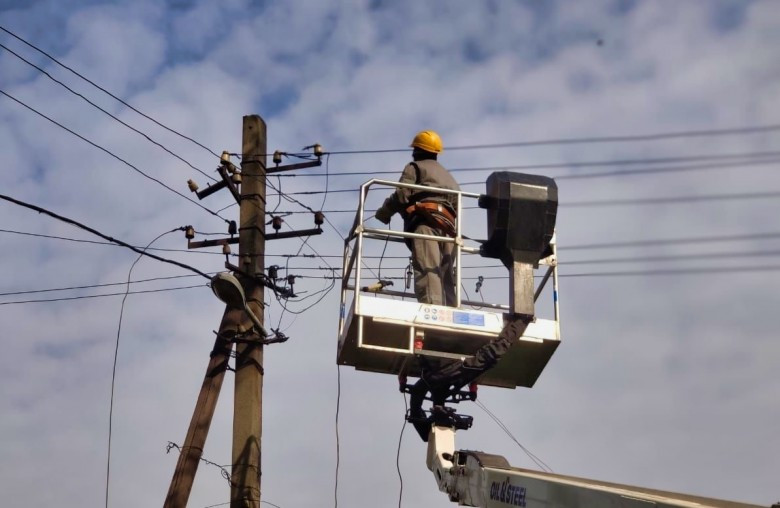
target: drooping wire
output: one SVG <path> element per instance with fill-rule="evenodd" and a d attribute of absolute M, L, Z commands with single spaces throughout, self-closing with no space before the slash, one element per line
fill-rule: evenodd
<path fill-rule="evenodd" d="M 479 407 L 513 440 L 528 456 L 537 466 L 547 472 L 552 473 L 553 471 L 548 465 L 529 450 L 519 442 L 506 425 L 480 401 L 476 399 L 475 403 Z"/>
<path fill-rule="evenodd" d="M 340 407 L 341 387 L 340 364 L 337 363 L 337 396 L 336 401 L 335 424 L 336 450 L 335 482 L 334 491 L 334 507 L 338 508 L 338 484 L 339 476 L 340 454 L 339 418 Z"/>
<path fill-rule="evenodd" d="M 162 149 L 166 152 L 213 181 L 218 180 L 197 167 L 176 153 L 152 138 L 147 134 L 127 123 L 81 94 L 53 76 L 44 69 L 26 59 L 1 43 L 0 47 L 7 51 L 30 66 L 36 69 L 53 81 L 66 89 L 72 94 L 77 96 L 95 108 L 127 128 L 140 135 L 148 141 Z"/>
<path fill-rule="evenodd" d="M 321 203 L 320 210 L 324 209 L 326 202 L 329 190 L 329 164 L 330 154 L 326 154 L 325 173 L 325 186 L 322 204 Z M 281 189 L 281 182 L 280 187 Z"/>
<path fill-rule="evenodd" d="M 90 140 L 78 133 L 28 105 L 15 97 L 0 89 L 0 93 L 64 130 L 77 137 L 92 146 L 100 150 L 129 167 L 136 172 L 182 198 L 188 201 L 209 213 L 229 223 L 229 221 L 215 212 L 197 202 L 188 196 L 178 191 L 156 178 L 143 171 L 136 166 L 100 145 Z"/>
<path fill-rule="evenodd" d="M 107 452 L 106 475 L 105 498 L 105 507 L 108 508 L 109 504 L 110 471 L 111 457 L 113 414 L 115 388 L 117 361 L 124 309 L 126 300 L 130 290 L 130 281 L 133 269 L 144 255 L 140 254 L 131 265 L 127 275 L 126 290 L 121 303 L 117 330 L 111 379 L 110 402 L 108 428 L 108 439 Z M 147 244 L 146 248 L 150 247 L 156 241 L 166 235 L 174 232 L 180 230 L 180 228 L 174 228 L 174 229 L 164 232 L 155 237 L 152 241 Z"/>
<path fill-rule="evenodd" d="M 379 259 L 378 268 L 378 280 L 382 281 L 381 280 L 381 272 L 382 264 L 385 254 L 386 250 L 389 240 L 389 234 L 385 239 L 384 246 L 381 254 Z"/>
<path fill-rule="evenodd" d="M 398 508 L 401 508 L 402 503 L 403 487 L 403 478 L 400 467 L 400 455 L 403 435 L 406 427 L 407 421 L 406 417 L 408 412 L 408 403 L 405 391 L 403 394 L 405 408 L 402 428 L 399 437 L 397 453 L 396 460 L 396 468 L 398 473 L 399 481 L 399 491 Z"/>
<path fill-rule="evenodd" d="M 115 239 L 81 223 L 63 216 L 57 214 L 41 207 L 27 203 L 5 195 L 0 194 L 0 199 L 4 200 L 49 216 L 61 221 L 75 226 L 91 233 L 113 243 L 123 246 L 137 253 L 159 261 L 171 264 L 193 272 L 207 279 L 211 279 L 207 274 L 189 265 L 148 253 L 145 249 L 140 249 L 120 240 Z M 184 230 L 184 228 L 179 228 L 179 230 Z"/>
<path fill-rule="evenodd" d="M 128 103 L 73 69 L 64 64 L 54 57 L 21 37 L 0 25 L 0 30 L 2 30 L 34 50 L 48 58 L 61 67 L 69 71 L 80 78 L 111 97 L 138 114 L 166 130 L 182 138 L 191 142 L 215 156 L 220 159 L 220 155 L 192 138 L 185 135 L 167 126 L 150 116 L 137 109 Z"/>

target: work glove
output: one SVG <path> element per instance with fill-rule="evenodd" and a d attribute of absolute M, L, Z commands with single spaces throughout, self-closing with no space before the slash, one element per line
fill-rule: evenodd
<path fill-rule="evenodd" d="M 384 207 L 380 207 L 375 213 L 375 218 L 384 224 L 389 224 L 392 216 L 392 213 L 388 209 Z"/>

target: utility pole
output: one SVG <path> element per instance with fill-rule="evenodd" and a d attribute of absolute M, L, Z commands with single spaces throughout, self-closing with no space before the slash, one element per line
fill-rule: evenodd
<path fill-rule="evenodd" d="M 164 504 L 164 508 L 182 508 L 186 507 L 203 450 L 230 357 L 232 345 L 225 337 L 226 331 L 237 327 L 240 317 L 240 311 L 227 309 L 224 314 L 216 340 L 210 358 L 196 405 L 185 440 L 183 444 Z"/>
<path fill-rule="evenodd" d="M 189 249 L 222 246 L 226 258 L 225 267 L 237 276 L 243 289 L 243 295 L 232 294 L 228 299 L 220 295 L 217 287 L 219 276 L 211 281 L 216 295 L 228 304 L 221 323 L 185 441 L 164 504 L 164 508 L 185 508 L 190 494 L 234 343 L 236 347 L 232 462 L 230 508 L 260 508 L 263 362 L 263 345 L 286 342 L 287 337 L 276 329 L 271 337 L 262 327 L 264 314 L 263 297 L 265 287 L 271 288 L 277 296 L 284 298 L 294 297 L 291 275 L 287 279 L 289 287 L 277 286 L 277 276 L 264 273 L 265 241 L 321 234 L 324 217 L 321 211 L 313 213 L 316 228 L 279 232 L 282 222 L 281 217 L 273 217 L 274 233 L 265 234 L 266 174 L 320 166 L 323 149 L 318 143 L 310 146 L 316 159 L 287 165 L 280 165 L 283 152 L 274 152 L 273 168 L 266 168 L 266 124 L 259 115 L 243 116 L 242 161 L 240 172 L 230 161 L 230 153 L 224 151 L 218 169 L 221 180 L 199 191 L 195 181 L 187 181 L 190 190 L 203 199 L 227 187 L 240 205 L 240 227 L 231 220 L 228 228 L 229 238 L 194 241 L 195 229 L 189 225 L 185 233 Z M 230 263 L 230 244 L 239 243 L 239 267 Z M 228 286 L 236 289 L 235 280 L 232 276 Z"/>
<path fill-rule="evenodd" d="M 247 339 L 236 344 L 236 352 L 232 460 L 231 493 L 231 508 L 258 508 L 260 504 L 260 494 L 262 417 L 263 356 L 262 338 L 250 323 L 247 327 L 252 330 Z M 241 278 L 248 306 L 262 323 L 264 315 L 263 300 L 263 288 L 254 276 L 264 274 L 266 170 L 266 124 L 258 115 L 243 116 L 242 159 L 242 174 L 239 235 L 239 257 L 242 269 L 249 277 Z"/>

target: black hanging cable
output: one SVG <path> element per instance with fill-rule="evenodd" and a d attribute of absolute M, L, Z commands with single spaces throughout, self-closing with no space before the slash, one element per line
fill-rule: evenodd
<path fill-rule="evenodd" d="M 155 255 L 111 237 L 72 219 L 62 216 L 43 208 L 0 194 L 0 199 L 4 200 L 49 216 L 61 221 L 75 226 L 91 233 L 113 243 L 123 246 L 139 254 L 144 255 L 153 259 L 180 267 L 195 273 L 207 279 L 212 279 L 209 275 L 189 265 Z M 183 231 L 183 228 L 178 229 Z"/>
<path fill-rule="evenodd" d="M 130 290 L 130 281 L 133 269 L 143 256 L 142 252 L 131 265 L 127 275 L 126 290 L 121 303 L 116 338 L 111 380 L 110 401 L 108 428 L 108 441 L 107 452 L 106 475 L 105 498 L 105 507 L 108 508 L 109 504 L 110 471 L 111 457 L 112 429 L 116 373 L 119 345 L 123 315 L 126 300 Z M 162 233 L 153 239 L 145 248 L 149 247 L 156 241 L 166 235 L 174 232 L 180 230 L 180 228 L 176 228 Z"/>
<path fill-rule="evenodd" d="M 337 395 L 336 402 L 335 425 L 336 449 L 335 483 L 334 490 L 334 507 L 338 508 L 338 482 L 339 476 L 340 454 L 339 422 L 340 401 L 341 393 L 340 365 L 337 362 Z"/>
<path fill-rule="evenodd" d="M 35 109 L 1 89 L 0 93 L 64 130 L 77 137 L 83 141 L 109 155 L 132 169 L 146 178 L 156 183 L 177 195 L 194 204 L 212 215 L 218 217 L 226 222 L 230 222 L 228 220 L 189 197 L 166 184 L 160 180 L 148 174 L 129 162 L 103 147 L 81 135 L 53 119 Z"/>
<path fill-rule="evenodd" d="M 138 114 L 151 121 L 160 127 L 178 136 L 191 142 L 207 151 L 216 157 L 220 158 L 221 156 L 201 143 L 167 126 L 150 116 L 137 109 L 128 103 L 73 69 L 64 64 L 54 57 L 21 37 L 0 25 L 0 29 L 41 54 L 48 58 L 61 67 L 69 71 L 80 78 L 111 97 Z"/>
<path fill-rule="evenodd" d="M 402 503 L 403 487 L 403 478 L 400 467 L 400 454 L 402 442 L 403 435 L 405 430 L 407 421 L 406 417 L 408 412 L 408 403 L 405 391 L 403 394 L 405 409 L 404 413 L 403 424 L 399 437 L 396 460 L 396 468 L 398 473 L 400 488 L 399 486 L 399 491 L 398 508 L 401 508 Z"/>
<path fill-rule="evenodd" d="M 330 154 L 326 154 L 325 173 L 325 187 L 322 204 L 321 203 L 320 210 L 324 209 L 328 194 L 329 190 L 329 164 Z M 281 187 L 281 181 L 280 183 L 280 189 Z"/>
<path fill-rule="evenodd" d="M 166 152 L 213 181 L 218 180 L 197 167 L 179 155 L 175 153 L 145 133 L 127 123 L 81 94 L 53 76 L 44 69 L 26 59 L 1 43 L 0 47 L 9 52 L 16 57 L 37 70 L 46 76 L 51 80 L 63 87 L 71 93 L 77 96 L 95 108 L 129 129 L 145 138 L 148 141 L 162 149 Z"/>
<path fill-rule="evenodd" d="M 553 471 L 548 465 L 519 442 L 516 438 L 501 420 L 484 405 L 481 401 L 478 400 L 474 403 L 479 407 L 511 438 L 528 456 L 536 465 L 545 471 L 552 473 Z"/>

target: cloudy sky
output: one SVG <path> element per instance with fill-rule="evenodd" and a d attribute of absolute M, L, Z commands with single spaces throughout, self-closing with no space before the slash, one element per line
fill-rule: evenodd
<path fill-rule="evenodd" d="M 559 473 L 767 505 L 780 500 L 780 344 L 777 340 L 780 272 L 780 178 L 777 173 L 780 138 L 780 4 L 776 1 L 412 1 L 290 2 L 146 0 L 132 2 L 1 0 L 0 24 L 153 118 L 216 152 L 240 151 L 242 115 L 260 113 L 268 123 L 268 148 L 293 152 L 318 141 L 331 151 L 404 148 L 418 129 L 439 130 L 446 147 L 766 127 L 760 131 L 613 142 L 554 143 L 444 152 L 441 162 L 455 169 L 555 164 L 554 168 L 526 170 L 559 178 L 562 343 L 534 389 L 481 389 L 479 398 L 523 444 Z M 4 506 L 96 506 L 104 504 L 110 386 L 121 296 L 29 303 L 13 302 L 120 293 L 124 285 L 40 293 L 20 292 L 122 282 L 137 255 L 123 248 L 22 234 L 94 240 L 88 233 L 4 201 L 0 206 L 0 316 L 3 353 L 0 357 L 0 490 Z M 4 31 L 0 34 L 0 140 L 0 193 L 51 209 L 135 245 L 146 245 L 159 234 L 189 223 L 204 233 L 224 232 L 226 223 L 25 107 L 24 103 L 184 195 L 188 178 L 207 183 L 194 169 L 100 111 L 20 59 L 25 59 L 193 165 L 212 175 L 218 160 L 207 150 L 147 120 Z M 113 425 L 110 507 L 161 505 L 178 457 L 165 445 L 183 441 L 223 308 L 199 277 L 133 283 L 131 291 L 200 287 L 130 295 L 125 305 L 118 357 Z M 287 332 L 291 341 L 265 350 L 263 500 L 285 508 L 333 505 L 336 470 L 337 335 L 338 289 L 311 308 L 314 298 L 290 304 L 286 314 L 270 295 L 266 322 Z M 338 506 L 397 506 L 400 488 L 395 458 L 405 409 L 394 377 L 341 368 Z M 339 267 L 342 242 L 357 204 L 356 188 L 372 173 L 395 180 L 408 152 L 331 155 L 326 180 L 320 167 L 270 181 L 292 195 L 311 208 L 326 210 L 331 225 L 305 246 L 297 238 L 269 243 L 268 254 L 321 254 L 290 259 L 288 273 L 302 275 L 295 288 L 308 295 L 329 288 L 327 265 Z M 425 467 L 425 446 L 409 428 L 401 442 L 402 506 L 450 506 Z M 515 466 L 536 468 L 519 447 L 479 408 L 469 403 L 460 409 L 476 417 L 475 428 L 457 435 L 457 447 L 504 455 Z M 233 375 L 228 373 L 203 457 L 229 465 Z M 216 467 L 201 464 L 189 505 L 203 507 L 228 501 L 227 484 Z M 474 297 L 474 277 L 485 276 L 484 297 L 506 302 L 506 285 L 492 260 L 473 259 L 464 273 L 464 289 Z M 215 253 L 157 252 L 209 272 L 220 270 L 224 259 Z M 189 275 L 185 270 L 146 259 L 136 264 L 132 280 Z M 405 251 L 389 249 L 381 270 L 390 277 L 403 276 Z M 481 192 L 488 170 L 454 172 L 466 191 Z M 178 231 L 155 242 L 158 248 L 184 249 L 186 238 Z M 285 216 L 290 228 L 311 228 L 310 213 Z M 231 204 L 225 191 L 201 203 L 213 211 Z M 268 198 L 278 212 L 305 210 L 295 203 Z M 465 220 L 478 231 L 485 218 L 475 209 Z M 586 245 L 649 242 L 638 246 L 584 249 Z M 237 220 L 236 206 L 220 213 Z"/>

